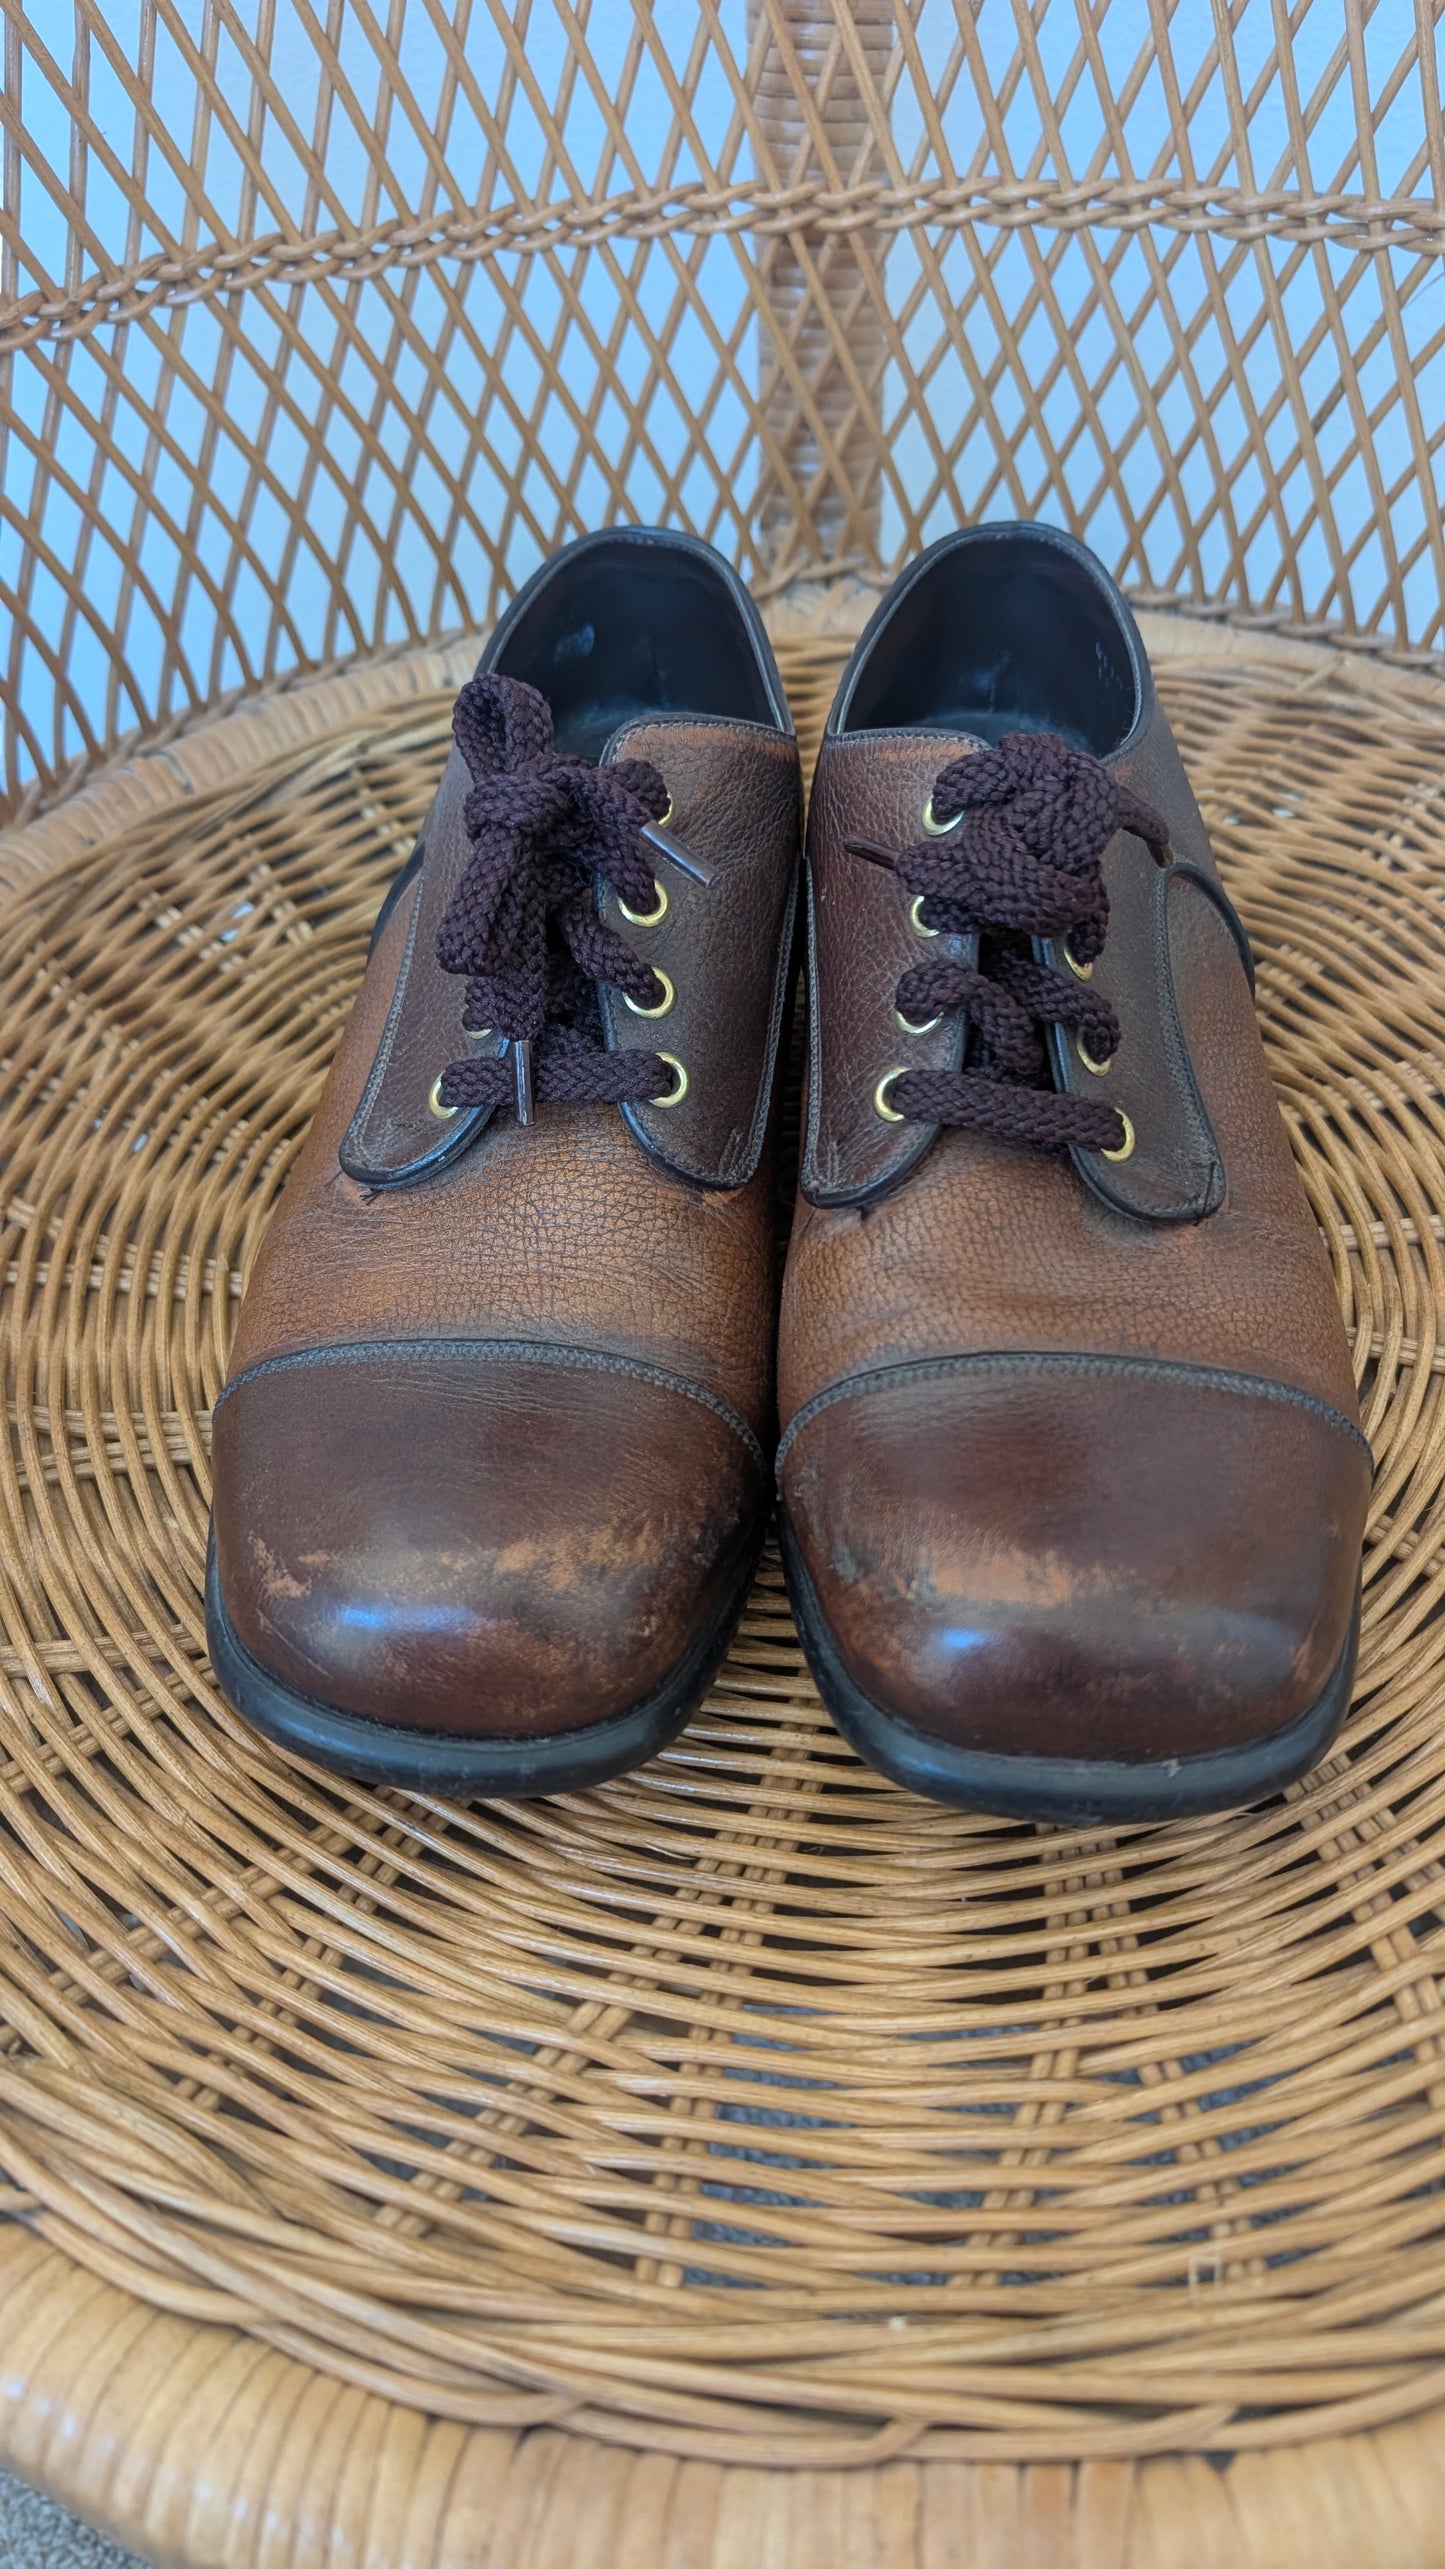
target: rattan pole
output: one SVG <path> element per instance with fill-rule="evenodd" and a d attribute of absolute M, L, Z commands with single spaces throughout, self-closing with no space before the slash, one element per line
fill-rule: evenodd
<path fill-rule="evenodd" d="M 886 322 L 876 288 L 886 243 L 870 228 L 832 235 L 809 225 L 760 244 L 760 406 L 769 434 L 757 509 L 762 561 L 777 584 L 841 569 L 872 570 L 878 563 L 882 457 L 879 409 L 887 350 Z M 849 187 L 884 175 L 877 124 L 897 35 L 892 0 L 852 0 L 847 37 L 834 10 L 793 0 L 749 0 L 749 58 L 756 71 L 757 148 L 773 165 L 761 173 L 777 186 Z"/>

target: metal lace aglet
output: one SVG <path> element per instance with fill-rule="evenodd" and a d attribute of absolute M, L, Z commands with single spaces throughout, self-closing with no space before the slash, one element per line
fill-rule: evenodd
<path fill-rule="evenodd" d="M 519 1126 L 529 1125 L 534 1119 L 534 1098 L 531 1061 L 531 1043 L 529 1039 L 509 1039 L 508 1048 L 513 1070 L 516 1117 Z"/>
<path fill-rule="evenodd" d="M 868 839 L 857 837 L 845 837 L 842 842 L 845 851 L 889 870 L 896 870 L 898 859 L 897 854 Z"/>
<path fill-rule="evenodd" d="M 713 869 L 659 823 L 649 822 L 641 827 L 639 835 L 669 859 L 683 874 L 702 887 L 707 888 L 713 880 Z"/>

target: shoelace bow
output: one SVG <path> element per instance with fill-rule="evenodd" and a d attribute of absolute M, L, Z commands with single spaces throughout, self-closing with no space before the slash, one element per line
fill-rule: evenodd
<path fill-rule="evenodd" d="M 1121 827 L 1143 838 L 1158 864 L 1168 861 L 1168 836 L 1164 821 L 1094 758 L 1052 734 L 1015 732 L 944 767 L 936 779 L 931 806 L 940 825 L 962 816 L 953 833 L 893 854 L 861 839 L 845 842 L 853 852 L 893 868 L 905 889 L 922 898 L 918 920 L 927 929 L 980 936 L 978 966 L 945 958 L 920 962 L 897 985 L 897 1011 L 914 1026 L 947 1011 L 962 1012 L 978 1036 L 966 1070 L 909 1069 L 890 1082 L 888 1103 L 904 1119 L 964 1127 L 1007 1141 L 1045 1147 L 1117 1148 L 1127 1140 L 1122 1117 L 1105 1100 L 1057 1092 L 1050 1083 L 1043 1027 L 1050 1021 L 1073 1028 L 1095 1062 L 1108 1063 L 1122 1035 L 1114 1011 L 1080 979 L 1040 962 L 1027 950 L 1030 938 L 1061 937 L 1084 974 L 1104 948 L 1109 913 L 1100 859 Z"/>
<path fill-rule="evenodd" d="M 438 929 L 435 951 L 443 970 L 467 976 L 463 1028 L 506 1038 L 503 1056 L 453 1061 L 442 1074 L 437 1093 L 443 1109 L 515 1106 L 522 1122 L 538 1102 L 641 1100 L 666 1095 L 675 1083 L 672 1068 L 653 1051 L 605 1051 L 595 984 L 607 981 L 647 1009 L 666 994 L 657 976 L 596 913 L 591 877 L 602 874 L 631 907 L 646 912 L 657 903 L 657 883 L 637 840 L 642 827 L 662 820 L 670 799 L 660 774 L 646 761 L 623 760 L 606 767 L 555 752 L 551 709 L 545 697 L 528 683 L 485 672 L 463 686 L 454 709 L 453 732 L 473 780 L 464 809 L 473 850 Z"/>

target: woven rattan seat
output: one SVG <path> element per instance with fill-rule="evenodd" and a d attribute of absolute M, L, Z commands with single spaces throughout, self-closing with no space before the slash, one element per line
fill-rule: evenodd
<path fill-rule="evenodd" d="M 1445 2565 L 1445 1439 L 1439 1323 L 1445 1232 L 1445 367 L 1439 7 L 1099 0 L 264 0 L 0 0 L 0 1140 L 7 1429 L 0 1464 L 0 2458 L 175 2569 L 1323 2569 Z M 1017 515 L 1067 524 L 1142 602 L 1166 702 L 1260 960 L 1260 1004 L 1287 1120 L 1332 1252 L 1377 1461 L 1357 1699 L 1336 1755 L 1283 1801 L 1223 1819 L 1082 1839 L 912 1802 L 858 1763 L 819 1714 L 770 1557 L 719 1685 L 668 1756 L 602 1791 L 507 1809 L 350 1793 L 267 1750 L 219 1701 L 202 1643 L 209 1423 L 243 1283 L 345 1018 L 373 912 L 430 795 L 470 637 L 553 545 L 602 522 L 668 520 L 716 541 L 764 602 L 810 754 L 852 630 L 915 549 L 960 522 Z"/>
<path fill-rule="evenodd" d="M 331 1786 L 248 1736 L 218 1698 L 203 1653 L 207 1421 L 247 1263 L 315 1101 L 379 896 L 432 790 L 460 648 L 317 684 L 144 757 L 7 841 L 1 1008 L 9 1036 L 3 1799 L 5 2208 L 25 2220 L 0 2236 L 0 2453 L 167 2558 L 304 2568 L 365 2521 L 375 2562 L 602 2559 L 653 2561 L 837 2560 L 840 2523 L 873 2523 L 884 2559 L 1270 2560 L 1278 2488 L 1321 2561 L 1410 2560 L 1445 2349 L 1440 1970 L 1445 1819 L 1440 1530 L 1445 1457 L 1436 1320 L 1445 1196 L 1439 1033 L 1445 990 L 1445 687 L 1346 654 L 1155 616 L 1149 635 L 1168 705 L 1259 955 L 1261 1004 L 1287 1118 L 1333 1251 L 1378 1460 L 1358 1701 L 1341 1749 L 1309 1784 L 1246 1816 L 1087 1838 L 975 1819 L 911 1800 L 855 1761 L 819 1713 L 771 1562 L 708 1707 L 673 1750 L 639 1775 L 571 1800 L 459 1811 Z M 844 646 L 792 638 L 783 663 L 814 732 Z M 1396 2485 L 1370 2539 L 1355 2537 L 1386 2462 Z"/>

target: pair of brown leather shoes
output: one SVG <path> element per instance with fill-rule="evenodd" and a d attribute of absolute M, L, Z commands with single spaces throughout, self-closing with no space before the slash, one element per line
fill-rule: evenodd
<path fill-rule="evenodd" d="M 1328 1261 L 1293 1169 L 1254 1023 L 1248 947 L 1220 883 L 1127 606 L 1085 550 L 1049 529 L 963 532 L 924 555 L 883 600 L 845 672 L 817 767 L 808 837 L 808 1098 L 797 1214 L 777 1325 L 771 1239 L 775 1111 L 792 972 L 801 803 L 797 743 L 757 611 L 722 560 L 691 538 L 637 530 L 591 537 L 555 557 L 511 606 L 456 707 L 454 750 L 414 854 L 385 903 L 352 1021 L 249 1289 L 215 1429 L 215 1535 L 207 1598 L 213 1658 L 230 1699 L 262 1729 L 343 1773 L 441 1792 L 525 1796 L 609 1776 L 662 1746 L 708 1687 L 740 1612 L 767 1519 L 777 1341 L 783 1543 L 800 1628 L 825 1704 L 867 1758 L 920 1791 L 991 1810 L 1079 1821 L 1224 1807 L 1279 1787 L 1323 1752 L 1349 1700 L 1368 1464 Z"/>

